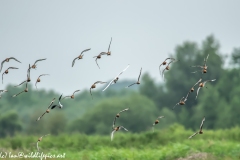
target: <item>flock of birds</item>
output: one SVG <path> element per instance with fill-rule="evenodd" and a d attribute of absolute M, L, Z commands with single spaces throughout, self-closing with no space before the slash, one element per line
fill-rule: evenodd
<path fill-rule="evenodd" d="M 200 78 L 187 93 L 186 97 L 182 97 L 178 103 L 171 109 L 173 109 L 178 105 L 183 105 L 185 104 L 190 93 L 194 92 L 194 88 L 198 85 L 198 87 L 196 95 L 196 99 L 201 88 L 204 88 L 207 82 L 212 82 L 216 80 L 217 79 L 202 81 L 202 78 Z M 38 117 L 36 121 L 39 121 L 45 114 L 50 112 L 51 109 L 58 108 L 63 108 L 63 105 L 61 104 L 61 100 L 67 98 L 75 99 L 74 98 L 75 93 L 79 92 L 81 90 L 75 90 L 72 95 L 66 96 L 62 98 L 62 94 L 58 99 L 58 103 L 54 105 L 55 99 L 54 97 L 52 101 L 51 101 L 45 112 L 39 117 Z M 30 72 L 32 69 L 36 69 L 37 65 L 38 62 L 46 60 L 46 58 L 44 59 L 39 59 L 35 61 L 33 65 L 28 66 L 26 79 L 22 82 L 14 87 L 16 87 L 26 83 L 26 86 L 24 90 L 12 96 L 12 97 L 16 97 L 25 92 L 28 92 L 28 84 L 31 80 L 30 76 Z M 173 58 L 167 58 L 160 64 L 159 68 L 160 76 L 161 74 L 164 80 L 164 72 L 170 70 L 170 65 L 174 62 L 179 62 Z M 125 127 L 121 126 L 115 126 L 117 118 L 119 118 L 121 113 L 129 110 L 129 108 L 127 108 L 117 113 L 113 121 L 113 123 L 111 135 L 111 140 L 113 140 L 114 134 L 116 132 L 120 130 L 121 129 L 125 129 L 123 130 L 128 131 Z M 196 67 L 201 69 L 193 72 L 191 73 L 196 73 L 200 71 L 202 74 L 207 73 L 208 66 L 207 65 L 208 55 L 204 60 L 204 64 L 202 65 L 190 66 L 192 67 Z M 119 79 L 119 77 L 123 72 L 127 70 L 130 65 L 128 65 L 128 66 L 109 82 L 108 85 L 101 91 L 105 91 L 110 85 L 116 84 Z M 110 56 L 111 54 L 110 48 L 112 40 L 112 37 L 107 52 L 102 52 L 96 56 L 94 56 L 97 65 L 100 70 L 99 64 L 98 66 L 97 60 L 102 59 L 100 58 L 104 55 Z M 84 53 L 92 49 L 89 48 L 82 51 L 80 55 L 73 59 L 72 64 L 72 68 L 74 65 L 76 60 L 78 60 L 83 59 Z M 20 61 L 13 57 L 9 57 L 11 58 L 7 58 L 1 62 L 1 65 L 0 72 L 2 71 L 3 65 L 11 60 L 15 60 L 16 62 L 21 63 Z M 203 124 L 205 120 L 205 117 L 203 117 L 200 127 L 200 130 L 189 137 L 189 139 L 193 137 L 198 134 L 203 134 L 202 127 L 203 129 Z M 95 88 L 97 84 L 104 84 L 108 82 L 97 81 L 91 85 L 90 90 L 90 94 L 92 98 L 93 98 L 91 90 Z M 126 88 L 130 87 L 136 84 L 139 85 L 142 71 L 141 67 L 140 72 L 138 78 L 136 82 L 127 86 Z M 10 69 L 19 69 L 15 67 L 9 67 L 3 72 L 2 77 L 2 84 L 3 82 L 3 76 L 8 74 Z M 35 83 L 36 88 L 37 88 L 37 84 L 41 81 L 40 77 L 50 75 L 48 74 L 40 74 Z M 159 119 L 164 118 L 164 116 L 159 116 L 152 125 L 154 132 L 154 126 L 159 123 Z M 49 135 L 49 134 L 42 136 L 38 139 L 37 144 L 37 150 L 39 151 L 38 143 L 41 141 L 43 137 Z M 2 95 L 2 94 L 9 91 L 5 90 L 0 90 L 0 99 Z M 166 66 L 162 71 L 161 70 L 161 66 Z"/>

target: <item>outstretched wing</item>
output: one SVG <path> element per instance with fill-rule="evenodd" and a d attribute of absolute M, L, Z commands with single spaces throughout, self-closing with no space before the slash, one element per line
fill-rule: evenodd
<path fill-rule="evenodd" d="M 95 60 L 98 67 L 100 70 L 99 64 L 98 66 L 97 60 L 98 58 L 95 59 Z"/>
<path fill-rule="evenodd" d="M 203 82 L 203 86 L 204 85 L 208 82 L 211 82 L 217 80 L 215 79 L 211 80 L 208 80 Z"/>
<path fill-rule="evenodd" d="M 190 139 L 199 133 L 200 132 L 197 132 L 195 133 L 188 138 Z"/>
<path fill-rule="evenodd" d="M 8 59 L 12 59 L 20 63 L 22 63 L 20 61 L 13 57 L 11 57 Z"/>
<path fill-rule="evenodd" d="M 113 139 L 113 135 L 114 137 L 115 130 L 113 130 L 111 134 L 111 142 Z"/>
<path fill-rule="evenodd" d="M 197 91 L 197 94 L 195 99 L 197 99 L 198 94 L 201 87 L 199 87 Z"/>
<path fill-rule="evenodd" d="M 112 36 L 110 42 L 108 49 L 108 53 L 110 50 L 111 43 L 112 41 Z"/>
<path fill-rule="evenodd" d="M 108 82 L 96 81 L 98 82 L 93 83 L 95 84 L 99 84 L 97 83 L 103 84 Z"/>
<path fill-rule="evenodd" d="M 178 104 L 179 106 L 179 101 L 172 109 L 173 110 Z"/>
<path fill-rule="evenodd" d="M 74 66 L 75 62 L 75 60 L 79 57 L 76 57 L 72 62 L 72 68 Z"/>
<path fill-rule="evenodd" d="M 112 85 L 112 82 L 116 79 L 114 79 L 110 81 L 109 84 L 101 91 L 105 91 L 110 85 L 111 83 Z"/>
<path fill-rule="evenodd" d="M 40 78 L 41 76 L 45 76 L 50 74 L 42 74 L 37 78 Z"/>
<path fill-rule="evenodd" d="M 204 66 L 206 66 L 206 63 L 208 59 L 209 55 L 209 53 L 206 58 L 205 60 L 204 58 Z"/>
<path fill-rule="evenodd" d="M 51 107 L 55 100 L 55 98 L 53 98 L 53 99 L 50 103 L 48 107 L 48 109 Z"/>
<path fill-rule="evenodd" d="M 77 92 L 81 91 L 79 90 L 77 90 L 73 92 L 73 95 Z"/>
<path fill-rule="evenodd" d="M 12 96 L 13 97 L 15 97 L 19 95 L 24 92 L 24 90 L 19 93 Z"/>
<path fill-rule="evenodd" d="M 2 85 L 3 83 L 3 76 L 5 73 L 5 71 L 2 75 Z"/>
<path fill-rule="evenodd" d="M 115 116 L 113 123 L 112 129 L 114 129 L 114 128 L 116 121 L 117 117 Z"/>
<path fill-rule="evenodd" d="M 90 88 L 90 94 L 93 100 L 91 89 L 93 88 Z"/>
<path fill-rule="evenodd" d="M 142 67 L 140 70 L 139 78 L 138 76 L 138 82 L 140 79 L 141 74 L 142 70 Z"/>
<path fill-rule="evenodd" d="M 39 141 L 37 141 L 37 149 L 39 152 L 39 148 L 38 145 Z"/>
<path fill-rule="evenodd" d="M 61 99 L 69 98 L 72 96 L 66 96 Z"/>
<path fill-rule="evenodd" d="M 119 77 L 125 70 L 127 70 L 130 65 L 128 63 L 128 65 L 123 71 L 118 74 L 115 78 Z"/>
<path fill-rule="evenodd" d="M 189 95 L 191 91 L 189 91 L 184 100 L 185 103 L 187 99 L 187 98 Z"/>
<path fill-rule="evenodd" d="M 19 86 L 28 81 L 26 80 L 22 82 L 18 85 L 14 86 L 15 87 Z"/>
<path fill-rule="evenodd" d="M 205 122 L 205 116 L 202 120 L 200 127 L 200 131 L 202 131 L 204 120 Z"/>
<path fill-rule="evenodd" d="M 88 49 L 86 49 L 82 51 L 80 55 L 84 54 L 83 53 L 88 51 L 92 49 L 90 48 Z"/>
<path fill-rule="evenodd" d="M 158 119 L 164 118 L 164 116 L 159 116 Z"/>
<path fill-rule="evenodd" d="M 134 83 L 126 87 L 127 88 L 137 83 Z"/>
<path fill-rule="evenodd" d="M 195 84 L 194 85 L 192 88 L 193 88 L 202 81 L 201 77 L 198 82 Z"/>
<path fill-rule="evenodd" d="M 118 113 L 119 114 L 122 112 L 129 110 L 129 108 L 127 108 L 123 110 Z"/>
<path fill-rule="evenodd" d="M 123 128 L 125 131 L 129 131 L 127 129 L 122 126 L 120 126 L 119 129 Z"/>
<path fill-rule="evenodd" d="M 4 62 L 6 62 L 6 59 L 2 61 L 1 64 L 0 72 L 1 72 L 3 65 Z"/>
<path fill-rule="evenodd" d="M 10 67 L 7 69 L 19 69 L 15 67 L 14 67 Z"/>
<path fill-rule="evenodd" d="M 38 121 L 44 116 L 46 112 L 45 112 L 35 121 Z"/>
<path fill-rule="evenodd" d="M 59 102 L 59 108 L 62 108 L 64 106 L 60 103 L 62 96 L 62 94 L 59 98 L 58 104 Z"/>
<path fill-rule="evenodd" d="M 47 58 L 43 59 L 39 59 L 35 61 L 34 65 L 39 61 L 47 60 L 45 59 Z"/>

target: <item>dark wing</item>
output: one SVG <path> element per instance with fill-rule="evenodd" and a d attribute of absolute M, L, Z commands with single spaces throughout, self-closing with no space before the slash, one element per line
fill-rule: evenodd
<path fill-rule="evenodd" d="M 88 51 L 92 49 L 90 48 L 88 49 L 86 49 L 82 51 L 80 55 L 84 54 L 83 53 Z"/>
<path fill-rule="evenodd" d="M 74 91 L 73 95 L 77 92 L 81 91 L 79 90 L 75 90 L 77 91 Z"/>
<path fill-rule="evenodd" d="M 50 74 L 42 74 L 37 78 L 40 78 L 41 76 L 45 76 Z"/>
<path fill-rule="evenodd" d="M 141 74 L 142 70 L 142 67 L 140 70 L 139 78 L 138 76 L 138 82 L 140 79 Z"/>
<path fill-rule="evenodd" d="M 127 88 L 137 83 L 134 83 L 126 87 Z"/>
<path fill-rule="evenodd" d="M 58 106 L 56 105 L 54 105 L 50 108 L 53 109 Z"/>
<path fill-rule="evenodd" d="M 205 117 L 204 117 L 201 123 L 200 127 L 200 131 L 202 131 L 204 120 L 205 122 Z"/>
<path fill-rule="evenodd" d="M 90 93 L 93 100 L 91 89 L 93 88 L 90 88 Z"/>
<path fill-rule="evenodd" d="M 62 94 L 59 98 L 59 102 L 61 100 L 62 96 Z"/>
<path fill-rule="evenodd" d="M 74 66 L 75 62 L 75 60 L 79 57 L 76 57 L 72 62 L 72 68 Z"/>
<path fill-rule="evenodd" d="M 6 59 L 2 61 L 1 64 L 0 72 L 1 72 L 3 65 L 3 64 L 6 60 Z"/>
<path fill-rule="evenodd" d="M 199 133 L 200 132 L 197 132 L 195 133 L 188 138 L 190 139 Z"/>
<path fill-rule="evenodd" d="M 30 78 L 30 73 L 31 67 L 29 63 L 29 67 L 27 71 L 27 78 L 31 79 Z"/>
<path fill-rule="evenodd" d="M 28 81 L 26 80 L 22 82 L 18 85 L 14 86 L 15 87 L 19 86 Z"/>
<path fill-rule="evenodd" d="M 8 59 L 12 59 L 20 63 L 22 63 L 20 61 L 13 57 L 11 57 Z"/>
<path fill-rule="evenodd" d="M 112 36 L 110 42 L 108 49 L 108 53 L 110 50 L 111 43 L 112 41 Z"/>
<path fill-rule="evenodd" d="M 98 66 L 97 60 L 98 58 L 95 59 L 95 60 L 98 67 L 100 70 L 99 64 Z"/>
<path fill-rule="evenodd" d="M 19 69 L 15 67 L 14 67 L 10 67 L 7 69 Z"/>
<path fill-rule="evenodd" d="M 17 94 L 12 96 L 13 97 L 15 97 L 19 95 L 24 92 L 24 90 L 22 91 L 21 92 Z"/>
<path fill-rule="evenodd" d="M 5 71 L 2 75 L 2 85 L 3 83 L 3 76 L 5 73 Z"/>
<path fill-rule="evenodd" d="M 46 112 L 45 112 L 35 121 L 38 121 L 44 116 Z"/>
<path fill-rule="evenodd" d="M 104 52 L 102 52 L 98 55 L 106 55 L 108 53 Z"/>
<path fill-rule="evenodd" d="M 34 65 L 39 61 L 47 60 L 45 59 L 47 58 L 43 59 L 39 59 L 35 61 Z"/>

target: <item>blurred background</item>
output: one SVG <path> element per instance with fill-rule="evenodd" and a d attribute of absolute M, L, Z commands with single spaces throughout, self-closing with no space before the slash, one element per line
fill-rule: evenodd
<path fill-rule="evenodd" d="M 225 129 L 237 126 L 240 122 L 239 116 L 240 92 L 239 80 L 240 74 L 240 43 L 239 1 L 202 1 L 194 2 L 190 0 L 178 1 L 153 1 L 149 2 L 139 1 L 56 1 L 19 1 L 11 0 L 9 1 L 0 1 L 0 62 L 9 57 L 16 57 L 21 63 L 12 60 L 8 63 L 4 63 L 1 74 L 9 67 L 18 67 L 18 70 L 10 70 L 0 85 L 0 89 L 8 89 L 7 93 L 2 94 L 0 101 L 0 137 L 12 136 L 17 133 L 32 135 L 49 133 L 56 135 L 63 133 L 79 133 L 109 135 L 114 117 L 121 110 L 129 107 L 129 111 L 122 113 L 121 118 L 117 120 L 117 125 L 122 125 L 134 133 L 152 130 L 152 124 L 159 115 L 165 116 L 155 129 L 162 129 L 177 122 L 188 129 L 198 129 L 204 115 L 206 118 L 205 129 Z M 196 90 L 190 94 L 184 106 L 177 106 L 174 111 L 172 108 L 190 89 L 202 76 L 202 80 L 216 79 L 216 81 L 206 84 L 207 88 L 201 89 L 197 100 L 195 100 Z M 70 95 L 77 89 L 82 90 L 76 94 L 74 99 L 62 99 L 63 108 L 53 110 L 36 123 L 36 119 L 44 112 L 53 98 Z M 31 80 L 28 93 L 24 93 L 14 98 L 10 97 L 23 90 L 25 86 L 13 87 L 26 79 L 27 66 L 42 58 L 48 59 L 37 63 L 37 70 L 31 69 Z M 98 80 L 109 82 L 129 64 L 131 65 L 121 76 L 117 84 L 110 86 L 105 92 L 101 92 L 106 85 L 98 85 L 93 91 L 93 100 L 90 95 L 89 89 L 92 84 Z M 170 65 L 170 70 L 165 72 L 165 82 L 159 73 L 159 65 L 169 56 L 181 61 Z M 203 65 L 204 58 L 208 55 L 208 73 L 190 73 L 199 69 L 191 67 L 191 65 Z M 111 56 L 103 56 L 98 61 L 100 70 L 97 66 L 93 57 L 107 50 L 112 36 Z M 80 54 L 83 49 L 92 48 L 89 52 L 85 53 L 82 60 L 76 60 L 74 67 L 71 66 L 72 60 Z M 125 89 L 126 86 L 136 81 L 142 66 L 141 84 Z M 51 75 L 42 77 L 37 90 L 34 85 L 37 78 L 41 74 L 49 74 Z"/>

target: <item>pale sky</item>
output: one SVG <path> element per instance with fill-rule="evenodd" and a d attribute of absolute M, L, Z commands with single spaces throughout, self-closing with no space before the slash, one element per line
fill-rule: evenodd
<path fill-rule="evenodd" d="M 47 58 L 47 60 L 38 63 L 38 67 L 36 71 L 32 70 L 31 75 L 33 85 L 40 74 L 51 74 L 42 78 L 42 82 L 38 84 L 38 89 L 53 89 L 61 93 L 68 94 L 72 93 L 75 89 L 88 89 L 96 80 L 109 81 L 114 77 L 130 63 L 130 67 L 121 76 L 119 80 L 128 79 L 136 80 L 138 76 L 141 66 L 144 72 L 149 72 L 151 76 L 155 78 L 157 82 L 161 82 L 163 78 L 159 77 L 158 66 L 169 54 L 174 52 L 176 45 L 181 44 L 187 40 L 201 43 L 208 35 L 213 34 L 219 41 L 221 45 L 221 52 L 229 55 L 234 47 L 240 47 L 240 34 L 239 30 L 240 26 L 240 1 L 236 0 L 203 0 L 199 1 L 187 0 L 175 1 L 171 0 L 167 1 L 159 0 L 148 1 L 130 0 L 110 0 L 94 1 L 90 0 L 86 1 L 80 0 L 71 1 L 55 0 L 43 0 L 39 1 L 25 0 L 0 0 L 0 62 L 8 57 L 15 57 L 23 63 L 12 61 L 4 64 L 1 74 L 8 67 L 19 67 L 19 70 L 10 70 L 9 74 L 4 76 L 4 84 L 0 83 L 0 89 L 4 89 L 8 83 L 17 84 L 26 79 L 26 72 L 29 63 L 32 64 L 38 59 Z M 98 68 L 93 57 L 104 51 L 107 51 L 111 36 L 113 38 L 111 48 L 112 56 L 103 56 L 98 62 L 101 69 Z M 81 51 L 88 48 L 91 48 L 90 52 L 86 52 L 82 60 L 77 60 L 73 69 L 71 66 L 73 59 L 79 55 Z"/>

